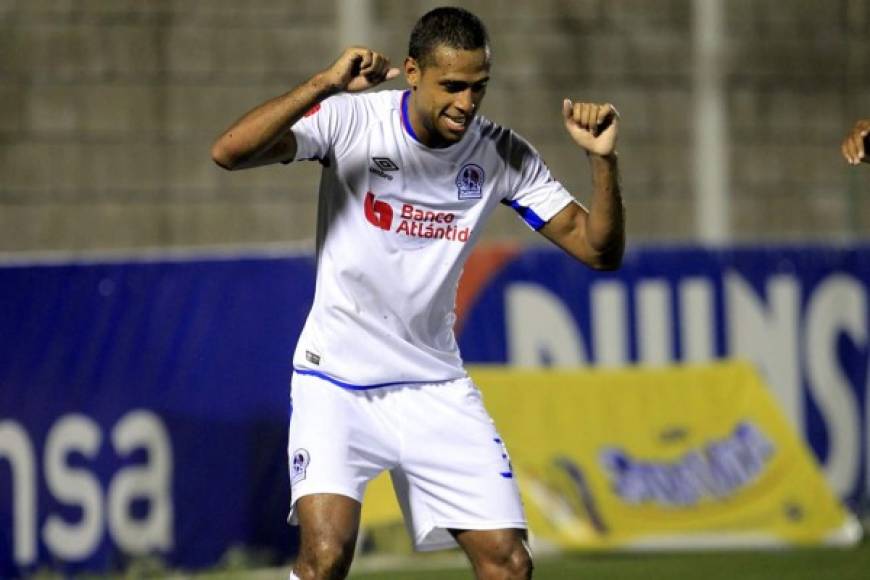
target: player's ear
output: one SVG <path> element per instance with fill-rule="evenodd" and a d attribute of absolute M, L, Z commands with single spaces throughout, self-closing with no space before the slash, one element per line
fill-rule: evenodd
<path fill-rule="evenodd" d="M 413 57 L 407 56 L 404 62 L 404 71 L 407 83 L 412 89 L 416 89 L 419 83 L 420 75 L 420 68 L 418 62 Z"/>

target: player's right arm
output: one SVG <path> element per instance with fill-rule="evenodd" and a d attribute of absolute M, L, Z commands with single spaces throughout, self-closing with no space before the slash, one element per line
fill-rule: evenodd
<path fill-rule="evenodd" d="M 330 96 L 342 92 L 357 92 L 365 90 L 398 76 L 399 69 L 390 67 L 389 61 L 385 56 L 366 48 L 348 48 L 329 68 L 317 74 L 288 92 L 265 102 L 247 113 L 237 121 L 216 140 L 211 149 L 212 159 L 221 167 L 228 170 L 242 169 L 282 162 L 292 161 L 295 157 L 297 146 L 291 127 L 309 110 Z"/>
<path fill-rule="evenodd" d="M 841 151 L 845 159 L 851 164 L 856 165 L 861 162 L 870 163 L 870 157 L 865 149 L 868 142 L 868 135 L 870 135 L 870 119 L 858 120 L 841 145 Z"/>

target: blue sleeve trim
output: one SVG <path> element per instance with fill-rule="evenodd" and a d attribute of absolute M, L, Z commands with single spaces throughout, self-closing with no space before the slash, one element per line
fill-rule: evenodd
<path fill-rule="evenodd" d="M 536 231 L 542 228 L 547 223 L 543 219 L 534 212 L 531 208 L 520 205 L 516 200 L 502 200 L 501 203 L 512 207 L 526 223 Z"/>
<path fill-rule="evenodd" d="M 313 376 L 319 378 L 345 389 L 355 391 L 362 391 L 379 388 L 401 385 L 429 384 L 434 383 L 445 382 L 457 379 L 447 379 L 420 381 L 402 381 L 388 382 L 369 385 L 357 385 L 341 381 L 323 373 L 318 371 L 294 368 L 295 374 Z"/>

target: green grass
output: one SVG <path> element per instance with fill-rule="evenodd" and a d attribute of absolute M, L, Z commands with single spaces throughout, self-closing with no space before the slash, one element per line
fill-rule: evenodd
<path fill-rule="evenodd" d="M 606 553 L 572 553 L 536 557 L 535 580 L 748 580 L 870 580 L 870 541 L 866 540 L 853 549 L 805 549 L 797 550 L 620 554 Z M 468 580 L 474 578 L 463 555 L 455 551 L 408 556 L 360 558 L 354 565 L 350 578 L 356 580 Z M 290 567 L 250 569 L 250 563 L 237 562 L 220 570 L 195 573 L 172 573 L 143 565 L 124 574 L 111 576 L 112 580 L 154 578 L 178 580 L 286 580 Z M 33 576 L 34 580 L 56 580 L 60 575 L 46 573 Z M 106 580 L 109 576 L 80 576 L 79 580 Z"/>
<path fill-rule="evenodd" d="M 854 549 L 809 549 L 788 551 L 740 552 L 699 552 L 654 554 L 571 554 L 538 558 L 534 579 L 539 580 L 578 579 L 611 580 L 782 580 L 870 580 L 870 542 L 866 541 Z M 406 571 L 373 571 L 352 573 L 351 577 L 359 579 L 398 580 L 453 580 L 474 578 L 468 568 L 457 568 L 455 562 L 443 569 L 414 569 L 413 565 Z"/>

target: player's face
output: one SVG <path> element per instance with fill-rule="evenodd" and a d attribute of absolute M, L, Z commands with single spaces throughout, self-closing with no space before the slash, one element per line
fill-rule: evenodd
<path fill-rule="evenodd" d="M 409 111 L 410 120 L 419 139 L 429 147 L 445 147 L 461 140 L 469 127 L 484 97 L 489 76 L 489 48 L 470 50 L 457 49 L 442 45 L 434 50 L 432 57 L 423 69 L 417 62 L 409 57 L 405 62 L 405 71 L 408 82 L 413 88 Z"/>

